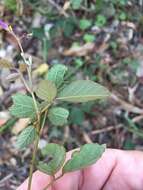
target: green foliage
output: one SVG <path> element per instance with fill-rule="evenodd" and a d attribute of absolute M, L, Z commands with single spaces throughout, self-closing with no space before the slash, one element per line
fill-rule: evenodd
<path fill-rule="evenodd" d="M 63 169 L 63 173 L 71 172 L 74 171 L 79 170 L 90 165 L 95 163 L 102 155 L 105 150 L 106 145 L 92 144 L 85 144 L 87 145 L 83 145 L 80 149 L 80 151 L 75 151 L 72 155 L 71 159 L 64 165 Z"/>
<path fill-rule="evenodd" d="M 43 172 L 49 175 L 54 176 L 55 173 L 63 166 L 65 159 L 66 155 L 66 151 L 65 151 L 64 147 L 61 146 L 57 144 L 51 143 L 47 145 L 45 145 L 47 146 L 42 149 L 42 154 L 45 159 L 45 161 L 40 161 L 38 165 L 38 169 Z"/>
<path fill-rule="evenodd" d="M 57 19 L 57 20 L 54 27 L 53 26 L 53 30 L 51 30 L 51 33 L 50 33 L 53 38 L 54 39 L 58 34 L 62 32 L 65 37 L 70 37 L 74 32 L 77 26 L 77 19 L 75 17 L 71 16 L 68 18 L 64 18 L 60 19 L 62 18 Z"/>
<path fill-rule="evenodd" d="M 12 11 L 15 12 L 16 12 L 17 8 L 17 4 L 16 0 L 4 0 L 4 3 L 6 7 L 7 8 Z"/>
<path fill-rule="evenodd" d="M 35 127 L 31 126 L 29 126 L 23 130 L 20 134 L 17 139 L 16 146 L 17 148 L 22 149 L 26 147 L 34 141 L 36 137 L 37 133 Z"/>
<path fill-rule="evenodd" d="M 119 19 L 124 21 L 125 19 L 126 21 L 127 16 L 125 12 L 121 12 L 119 15 Z"/>
<path fill-rule="evenodd" d="M 50 109 L 48 113 L 48 117 L 51 123 L 56 126 L 61 126 L 67 123 L 67 119 L 69 115 L 69 111 L 64 108 L 60 107 L 54 107 Z"/>
<path fill-rule="evenodd" d="M 103 27 L 106 23 L 107 21 L 105 16 L 103 15 L 98 15 L 96 19 L 96 23 L 95 21 L 96 26 L 101 27 Z"/>
<path fill-rule="evenodd" d="M 87 42 L 93 42 L 95 40 L 95 36 L 91 34 L 85 34 L 83 38 L 85 42 L 89 43 Z"/>
<path fill-rule="evenodd" d="M 78 67 L 80 67 L 84 65 L 84 61 L 80 58 L 76 58 L 74 61 L 75 65 Z"/>
<path fill-rule="evenodd" d="M 58 95 L 58 98 L 56 99 L 63 101 L 71 102 L 75 103 L 86 102 L 94 100 L 101 99 L 105 98 L 109 96 L 109 91 L 104 87 L 99 84 L 89 80 L 77 80 L 79 81 L 75 81 L 66 86 Z"/>
<path fill-rule="evenodd" d="M 71 123 L 78 125 L 81 125 L 83 123 L 84 119 L 84 113 L 81 109 L 77 107 L 74 107 L 71 109 L 70 118 Z"/>
<path fill-rule="evenodd" d="M 57 90 L 55 84 L 53 82 L 46 80 L 42 80 L 39 84 L 35 92 L 38 97 L 43 100 L 50 102 L 52 102 L 56 96 L 57 92 Z"/>
<path fill-rule="evenodd" d="M 70 0 L 70 2 L 72 6 L 72 8 L 76 10 L 79 9 L 83 1 L 84 0 Z"/>
<path fill-rule="evenodd" d="M 58 65 L 54 65 L 48 72 L 46 79 L 47 79 L 55 83 L 55 84 L 58 88 L 64 81 L 64 77 L 68 69 L 67 68 L 67 67 L 61 64 L 56 64 Z"/>
<path fill-rule="evenodd" d="M 10 109 L 10 113 L 14 116 L 16 116 L 18 118 L 32 118 L 34 117 L 36 113 L 35 108 L 33 101 L 33 99 L 29 96 L 22 94 L 19 93 L 15 94 L 13 97 L 12 95 L 13 103 L 14 103 Z"/>
<path fill-rule="evenodd" d="M 92 21 L 90 20 L 85 19 L 81 19 L 79 23 L 79 27 L 81 30 L 85 30 L 91 27 L 92 23 Z"/>

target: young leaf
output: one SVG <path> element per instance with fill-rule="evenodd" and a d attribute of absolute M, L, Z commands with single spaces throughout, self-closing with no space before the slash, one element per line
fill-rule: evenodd
<path fill-rule="evenodd" d="M 28 96 L 23 94 L 18 93 L 13 96 L 12 97 L 14 103 L 10 109 L 10 113 L 14 116 L 18 117 L 19 118 L 33 118 L 36 113 L 35 108 L 33 101 L 33 99 L 32 98 Z"/>
<path fill-rule="evenodd" d="M 51 123 L 56 126 L 61 126 L 67 123 L 67 119 L 69 115 L 69 111 L 64 108 L 60 107 L 55 107 L 53 108 L 52 108 L 49 110 L 48 117 Z"/>
<path fill-rule="evenodd" d="M 64 76 L 67 71 L 67 67 L 61 64 L 57 64 L 53 66 L 48 72 L 47 79 L 55 83 L 56 86 L 58 87 L 62 84 L 64 80 Z"/>
<path fill-rule="evenodd" d="M 52 102 L 55 97 L 56 97 L 57 91 L 55 84 L 50 81 L 46 80 L 42 80 L 39 84 L 35 92 L 36 92 L 36 94 L 40 99 L 48 101 L 48 102 Z"/>
<path fill-rule="evenodd" d="M 59 94 L 57 98 L 59 100 L 70 102 L 74 102 L 75 103 L 80 102 L 85 102 L 92 101 L 97 99 L 101 99 L 105 98 L 109 96 L 109 92 L 106 88 L 99 84 L 89 80 L 77 80 L 79 81 L 75 81 L 65 87 Z"/>
<path fill-rule="evenodd" d="M 38 167 L 39 170 L 49 175 L 53 175 L 52 176 L 63 166 L 65 159 L 66 155 L 66 151 L 65 151 L 64 147 L 61 146 L 57 144 L 51 143 L 49 144 L 45 147 L 42 150 L 42 154 L 45 158 L 46 157 L 45 161 L 40 161 Z"/>
<path fill-rule="evenodd" d="M 74 171 L 79 170 L 90 165 L 94 164 L 102 155 L 105 150 L 106 145 L 100 145 L 96 143 L 94 145 L 94 143 L 92 144 L 86 144 L 81 147 L 80 151 L 76 151 L 72 154 L 72 158 L 66 162 L 66 163 L 63 168 L 63 173 L 65 173 Z"/>
<path fill-rule="evenodd" d="M 31 126 L 30 126 L 26 128 L 20 133 L 20 134 L 17 139 L 16 146 L 17 148 L 22 149 L 26 147 L 34 141 L 37 134 L 36 131 L 35 127 Z"/>

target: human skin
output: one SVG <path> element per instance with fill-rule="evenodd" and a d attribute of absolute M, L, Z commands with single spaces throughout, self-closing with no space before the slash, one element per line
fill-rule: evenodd
<path fill-rule="evenodd" d="M 143 152 L 137 151 L 125 151 L 113 149 L 107 149 L 99 160 L 94 164 L 82 170 L 66 174 L 61 178 L 54 183 L 52 187 L 48 188 L 48 190 L 143 190 Z M 37 170 L 33 175 L 32 186 L 32 190 L 43 190 L 51 180 L 51 177 Z M 27 180 L 16 190 L 27 190 L 27 186 L 28 180 Z M 71 153 L 68 153 L 67 157 L 70 157 Z"/>

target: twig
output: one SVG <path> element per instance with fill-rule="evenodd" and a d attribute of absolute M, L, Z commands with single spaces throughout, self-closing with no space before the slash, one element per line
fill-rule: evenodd
<path fill-rule="evenodd" d="M 4 183 L 8 180 L 13 177 L 13 175 L 15 174 L 11 173 L 5 177 L 4 178 L 0 180 L 0 184 Z"/>
<path fill-rule="evenodd" d="M 85 132 L 83 132 L 83 136 L 86 143 L 93 143 L 91 139 L 87 133 Z"/>
<path fill-rule="evenodd" d="M 33 175 L 34 166 L 36 158 L 36 154 L 38 149 L 39 140 L 44 126 L 45 124 L 47 113 L 48 110 L 46 110 L 44 116 L 43 121 L 40 129 L 40 123 L 38 123 L 39 129 L 39 133 L 36 138 L 34 147 L 34 151 L 33 152 L 31 165 L 30 170 L 29 177 L 28 186 L 28 190 L 31 190 L 32 179 Z"/>
<path fill-rule="evenodd" d="M 48 0 L 48 2 L 52 5 L 62 14 L 66 17 L 70 17 L 69 16 L 64 10 L 65 9 L 63 9 L 57 4 L 52 0 Z"/>
<path fill-rule="evenodd" d="M 56 178 L 52 178 L 54 179 L 42 190 L 48 190 L 49 187 L 56 181 L 61 178 L 64 174 L 62 173 L 61 175 Z"/>
<path fill-rule="evenodd" d="M 114 94 L 112 94 L 111 97 L 113 100 L 121 104 L 121 105 L 126 111 L 138 114 L 143 114 L 143 109 L 140 108 L 126 102 Z"/>
<path fill-rule="evenodd" d="M 115 127 L 116 126 L 111 126 L 101 129 L 92 131 L 91 134 L 94 135 L 106 132 L 114 130 L 121 128 L 123 128 L 123 125 L 119 124 L 121 125 L 119 125 Z"/>

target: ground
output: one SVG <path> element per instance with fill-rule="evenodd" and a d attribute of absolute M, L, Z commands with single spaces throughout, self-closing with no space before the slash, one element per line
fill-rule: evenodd
<path fill-rule="evenodd" d="M 115 0 L 91 1 L 75 1 L 64 1 L 60 0 L 56 1 L 48 0 L 37 1 L 33 0 L 23 2 L 12 0 L 5 0 L 0 3 L 0 18 L 12 26 L 14 31 L 21 39 L 24 51 L 33 58 L 33 81 L 37 82 L 40 78 L 44 78 L 46 74 L 49 66 L 59 63 L 64 64 L 69 67 L 69 72 L 68 77 L 71 80 L 77 78 L 89 79 L 100 83 L 110 90 L 111 95 L 107 100 L 75 105 L 73 106 L 65 104 L 64 106 L 69 108 L 71 113 L 68 124 L 63 127 L 53 127 L 47 122 L 43 132 L 39 146 L 42 147 L 47 142 L 54 142 L 62 144 L 69 150 L 80 146 L 85 143 L 97 142 L 102 144 L 106 143 L 109 148 L 136 149 L 143 150 L 143 132 L 142 128 L 143 116 L 143 100 L 142 96 L 143 88 L 143 28 L 143 17 L 142 13 L 143 5 L 142 1 Z M 12 103 L 11 96 L 18 91 L 25 92 L 25 89 L 19 79 L 12 81 L 7 80 L 11 71 L 1 68 L 0 73 L 0 143 L 0 190 L 8 189 L 13 190 L 28 176 L 28 172 L 32 146 L 20 152 L 15 146 L 16 136 L 26 127 L 28 120 L 18 120 L 10 116 L 8 109 Z M 6 31 L 0 30 L 0 67 L 3 58 L 5 58 L 17 66 L 20 61 L 19 49 L 17 44 L 10 34 Z"/>

